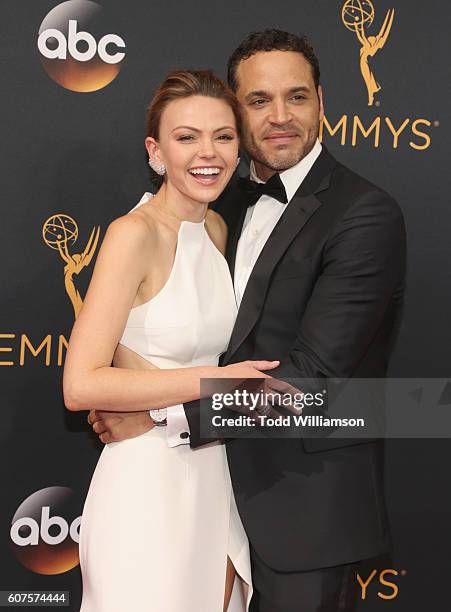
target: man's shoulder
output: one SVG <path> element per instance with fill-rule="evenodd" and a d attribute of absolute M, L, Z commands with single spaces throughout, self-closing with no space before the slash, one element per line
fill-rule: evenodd
<path fill-rule="evenodd" d="M 348 190 L 346 191 L 352 190 L 359 194 L 361 193 L 376 192 L 391 197 L 386 190 L 372 182 L 372 181 L 355 171 L 339 161 L 338 160 L 332 174 L 331 188 L 338 190 L 339 189 Z"/>
<path fill-rule="evenodd" d="M 389 208 L 398 211 L 402 214 L 401 210 L 397 201 L 387 190 L 374 183 L 370 180 L 338 161 L 331 175 L 330 187 L 328 197 L 336 203 L 341 201 L 346 208 L 350 208 L 360 204 L 372 202 L 375 204 L 380 203 Z"/>

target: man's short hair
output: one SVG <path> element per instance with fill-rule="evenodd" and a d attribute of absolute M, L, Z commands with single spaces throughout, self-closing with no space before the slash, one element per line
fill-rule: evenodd
<path fill-rule="evenodd" d="M 276 29 L 267 29 L 260 32 L 253 32 L 247 35 L 246 37 L 229 58 L 227 68 L 227 73 L 228 83 L 231 89 L 236 92 L 238 88 L 236 76 L 237 68 L 240 62 L 247 59 L 258 52 L 268 52 L 276 50 L 297 52 L 302 54 L 310 65 L 312 69 L 313 79 L 317 89 L 320 82 L 320 71 L 319 62 L 312 47 L 309 43 L 305 36 L 300 36 Z"/>

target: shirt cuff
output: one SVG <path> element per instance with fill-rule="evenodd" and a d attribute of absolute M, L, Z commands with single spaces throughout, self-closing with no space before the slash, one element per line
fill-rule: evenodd
<path fill-rule="evenodd" d="M 183 406 L 184 405 L 181 404 L 167 408 L 167 442 L 169 447 L 175 447 L 181 445 L 185 445 L 190 443 L 190 430 Z"/>

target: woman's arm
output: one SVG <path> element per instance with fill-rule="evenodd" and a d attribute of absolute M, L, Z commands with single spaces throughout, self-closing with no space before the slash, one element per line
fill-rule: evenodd
<path fill-rule="evenodd" d="M 170 369 L 131 369 L 111 367 L 112 359 L 140 285 L 146 277 L 149 261 L 158 261 L 154 246 L 157 242 L 157 237 L 151 234 L 157 230 L 138 215 L 131 214 L 117 219 L 109 226 L 99 253 L 84 304 L 73 328 L 66 357 L 63 380 L 64 400 L 67 408 L 72 411 L 87 410 L 100 410 L 112 412 L 136 412 L 167 407 L 200 399 L 200 378 L 244 378 L 267 377 L 262 371 L 276 368 L 279 363 L 263 361 L 248 361 L 223 368 L 212 366 Z"/>
<path fill-rule="evenodd" d="M 95 409 L 113 411 L 138 411 L 164 407 L 199 398 L 201 377 L 214 377 L 218 375 L 218 368 L 208 367 L 183 368 L 163 370 L 143 370 L 116 368 L 111 367 L 114 352 L 121 337 L 131 308 L 138 290 L 148 271 L 148 262 L 156 259 L 152 246 L 155 242 L 149 234 L 157 231 L 138 215 L 127 215 L 112 222 L 108 229 L 101 247 L 83 307 L 72 331 L 65 363 L 63 383 L 65 405 L 71 411 Z"/>

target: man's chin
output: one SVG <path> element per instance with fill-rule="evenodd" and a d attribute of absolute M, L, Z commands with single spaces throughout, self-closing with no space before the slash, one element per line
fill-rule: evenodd
<path fill-rule="evenodd" d="M 273 171 L 280 172 L 287 170 L 295 165 L 302 159 L 303 155 L 301 154 L 294 154 L 289 156 L 273 156 L 265 159 L 264 164 Z"/>
<path fill-rule="evenodd" d="M 303 142 L 302 147 L 299 147 L 300 143 L 298 139 L 297 146 L 284 144 L 265 146 L 265 141 L 262 142 L 262 147 L 255 151 L 257 155 L 250 155 L 269 169 L 276 172 L 281 172 L 292 167 L 301 161 L 312 149 L 316 140 L 316 138 L 311 141 Z"/>

